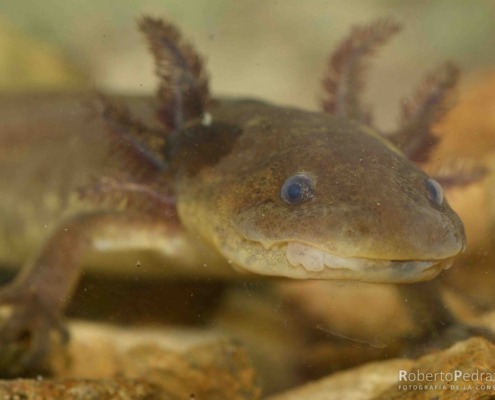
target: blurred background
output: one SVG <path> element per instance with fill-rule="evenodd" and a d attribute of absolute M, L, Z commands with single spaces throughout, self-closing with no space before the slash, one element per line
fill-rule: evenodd
<path fill-rule="evenodd" d="M 495 165 L 495 82 L 495 50 L 495 2 L 491 0 L 396 0 L 297 1 L 293 0 L 100 0 L 24 0 L 0 2 L 0 94 L 28 91 L 98 90 L 123 94 L 152 94 L 156 85 L 151 58 L 136 27 L 136 18 L 144 14 L 166 18 L 176 23 L 207 60 L 214 95 L 254 96 L 279 103 L 317 109 L 322 94 L 320 86 L 328 56 L 353 25 L 366 23 L 383 16 L 394 17 L 404 25 L 404 30 L 379 52 L 370 69 L 366 98 L 373 106 L 380 128 L 392 129 L 398 118 L 399 99 L 410 96 L 426 73 L 447 60 L 453 60 L 463 70 L 462 89 L 473 90 L 471 108 L 453 112 L 462 120 L 447 119 L 441 130 L 446 137 L 434 159 L 445 160 L 466 157 L 483 161 L 493 172 Z M 244 287 L 229 294 L 214 322 L 251 344 L 259 359 L 278 356 L 287 371 L 274 371 L 271 362 L 266 363 L 266 391 L 279 389 L 303 377 L 312 377 L 372 359 L 389 357 L 399 353 L 394 339 L 412 330 L 401 299 L 391 286 L 333 282 L 293 282 L 276 286 L 267 298 L 254 296 Z M 492 310 L 495 303 L 495 193 L 495 177 L 493 173 L 479 184 L 448 193 L 449 200 L 465 222 L 470 244 L 464 258 L 441 278 L 457 292 L 464 293 L 485 310 Z M 344 346 L 339 342 L 332 348 L 334 338 L 346 340 L 350 337 L 368 338 Z M 473 312 L 470 302 L 468 307 L 457 306 L 457 313 L 467 315 Z M 257 343 L 255 330 L 263 332 Z M 271 304 L 290 306 L 271 309 Z M 287 379 L 292 374 L 299 378 Z"/>
<path fill-rule="evenodd" d="M 214 93 L 262 97 L 276 102 L 316 108 L 320 94 L 320 83 L 328 54 L 353 25 L 365 23 L 382 16 L 392 16 L 404 24 L 404 31 L 385 47 L 373 63 L 366 97 L 374 104 L 380 125 L 389 129 L 396 121 L 397 99 L 407 96 L 425 71 L 448 59 L 453 60 L 462 67 L 466 81 L 483 69 L 490 68 L 495 62 L 493 47 L 495 36 L 495 2 L 488 0 L 466 1 L 462 0 L 412 1 L 376 0 L 345 0 L 280 1 L 252 0 L 243 1 L 221 0 L 110 0 L 98 1 L 76 0 L 24 0 L 19 2 L 5 1 L 0 5 L 0 90 L 96 88 L 119 93 L 151 93 L 155 84 L 151 59 L 136 28 L 136 18 L 144 14 L 164 17 L 177 23 L 208 61 Z"/>

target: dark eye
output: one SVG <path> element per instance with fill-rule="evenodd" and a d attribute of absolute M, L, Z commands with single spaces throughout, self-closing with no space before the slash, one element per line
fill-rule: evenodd
<path fill-rule="evenodd" d="M 309 177 L 303 174 L 298 174 L 288 178 L 282 186 L 281 190 L 280 195 L 283 201 L 289 204 L 297 204 L 313 198 L 314 196 L 314 185 L 313 180 Z"/>
<path fill-rule="evenodd" d="M 427 178 L 425 182 L 426 187 L 429 199 L 433 204 L 438 206 L 442 204 L 444 199 L 443 189 L 439 183 L 435 180 L 431 178 Z"/>

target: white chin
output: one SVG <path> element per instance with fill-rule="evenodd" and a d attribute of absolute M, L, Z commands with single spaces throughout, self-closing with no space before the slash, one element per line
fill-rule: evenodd
<path fill-rule="evenodd" d="M 323 251 L 311 246 L 296 242 L 289 242 L 286 249 L 286 258 L 291 265 L 295 267 L 301 266 L 310 273 L 317 273 L 329 269 L 343 269 L 361 274 L 367 270 L 386 270 L 391 269 L 395 270 L 399 269 L 419 272 L 445 261 L 439 260 L 414 261 L 412 260 L 402 261 L 380 260 L 361 258 L 355 258 L 339 257 Z M 450 267 L 451 262 L 445 262 L 444 269 Z"/>

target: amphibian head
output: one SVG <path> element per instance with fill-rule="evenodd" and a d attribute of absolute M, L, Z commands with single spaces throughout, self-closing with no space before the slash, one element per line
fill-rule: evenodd
<path fill-rule="evenodd" d="M 463 249 L 465 241 L 462 223 L 443 197 L 441 186 L 412 163 L 393 146 L 369 128 L 355 121 L 322 113 L 309 112 L 252 101 L 223 101 L 212 109 L 213 129 L 217 123 L 221 130 L 232 125 L 231 142 L 224 149 L 216 147 L 218 153 L 226 152 L 216 162 L 203 164 L 196 159 L 197 170 L 191 170 L 178 181 L 178 208 L 181 219 L 188 229 L 195 229 L 235 266 L 257 274 L 320 279 L 349 279 L 373 282 L 409 282 L 432 278 L 451 263 L 451 258 Z M 201 128 L 184 134 L 197 137 L 202 135 Z M 193 151 L 188 141 L 187 150 L 181 149 L 190 155 Z"/>
<path fill-rule="evenodd" d="M 330 59 L 324 83 L 326 95 L 321 113 L 276 106 L 253 100 L 212 100 L 209 96 L 207 75 L 200 58 L 173 25 L 145 17 L 140 24 L 154 54 L 160 83 L 157 112 L 164 129 L 158 132 L 132 120 L 127 113 L 109 112 L 110 119 L 129 133 L 137 132 L 128 149 L 140 161 L 140 180 L 146 163 L 148 181 L 165 182 L 163 186 L 153 184 L 154 198 L 166 198 L 166 207 L 174 207 L 180 224 L 191 236 L 207 245 L 234 267 L 257 274 L 298 278 L 335 279 L 351 279 L 372 282 L 411 282 L 430 279 L 449 266 L 453 257 L 465 247 L 463 224 L 444 199 L 440 184 L 420 170 L 413 162 L 424 162 L 438 140 L 431 132 L 431 127 L 445 112 L 457 75 L 457 69 L 448 63 L 428 78 L 412 100 L 404 103 L 400 125 L 397 131 L 384 137 L 373 126 L 368 107 L 363 106 L 360 97 L 366 58 L 400 28 L 394 21 L 379 20 L 368 26 L 355 28 Z"/>

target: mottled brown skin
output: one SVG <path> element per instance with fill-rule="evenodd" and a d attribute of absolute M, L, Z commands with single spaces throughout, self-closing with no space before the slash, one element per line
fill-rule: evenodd
<path fill-rule="evenodd" d="M 0 345 L 20 358 L 3 366 L 13 374 L 39 362 L 45 356 L 53 329 L 63 333 L 60 317 L 85 263 L 110 271 L 152 277 L 165 275 L 233 277 L 233 267 L 252 274 L 307 279 L 347 279 L 384 283 L 415 282 L 433 278 L 464 248 L 465 238 L 462 223 L 443 198 L 434 202 L 426 184 L 428 177 L 391 144 L 368 127 L 353 120 L 352 115 L 332 115 L 276 106 L 253 100 L 209 100 L 207 80 L 201 61 L 172 25 L 147 18 L 139 25 L 149 40 L 161 82 L 158 97 L 152 101 L 135 99 L 129 105 L 132 115 L 140 118 L 144 124 L 108 105 L 99 118 L 91 115 L 74 97 L 28 97 L 2 100 L 0 127 L 1 164 L 0 199 L 0 260 L 10 263 L 26 262 L 24 267 L 13 283 L 0 290 L 0 302 L 12 305 L 12 312 L 0 330 Z M 300 203 L 288 204 L 281 196 L 281 187 L 289 177 L 303 173 L 314 183 L 314 196 Z M 295 244 L 330 258 L 330 265 L 316 271 L 288 261 L 288 247 Z M 381 22 L 360 34 L 361 41 L 378 29 L 386 36 L 390 30 Z M 144 249 L 159 256 L 138 270 Z M 124 252 L 125 257 L 91 258 L 96 253 L 105 251 Z M 110 190 L 99 202 L 93 198 L 97 187 Z M 165 146 L 151 144 L 158 134 L 165 138 Z M 108 178 L 95 185 L 91 178 Z M 159 123 L 151 117 L 157 108 Z M 373 38 L 364 44 L 373 46 Z"/>

